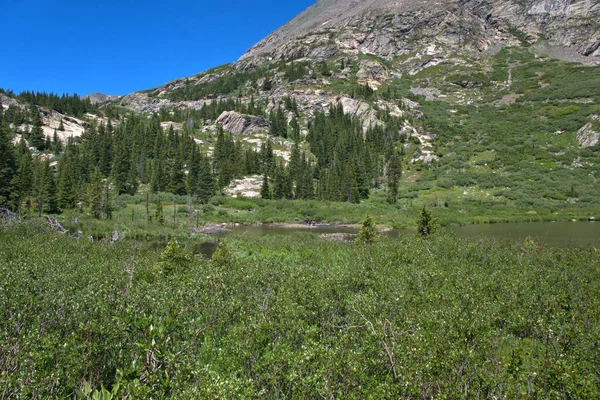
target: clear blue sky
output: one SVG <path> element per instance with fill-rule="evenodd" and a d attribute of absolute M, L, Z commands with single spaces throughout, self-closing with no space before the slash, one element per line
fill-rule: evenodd
<path fill-rule="evenodd" d="M 316 0 L 250 0 L 205 1 L 181 0 L 166 1 L 104 0 L 1 0 L 2 39 L 0 43 L 0 87 L 18 92 L 25 90 L 86 94 L 94 92 L 122 95 L 160 85 L 176 78 L 193 75 L 212 67 L 235 61 L 252 45 L 314 3 Z"/>

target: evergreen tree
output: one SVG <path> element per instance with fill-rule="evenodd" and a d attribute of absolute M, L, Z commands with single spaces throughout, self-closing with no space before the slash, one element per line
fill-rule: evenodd
<path fill-rule="evenodd" d="M 225 136 L 222 128 L 218 128 L 217 142 L 215 147 L 213 163 L 218 177 L 218 185 L 220 189 L 229 185 L 233 176 L 233 170 L 232 159 L 234 155 L 233 142 L 231 135 Z"/>
<path fill-rule="evenodd" d="M 41 216 L 47 199 L 46 187 L 45 183 L 44 164 L 39 158 L 34 158 L 34 166 L 33 195 L 33 199 L 36 205 L 38 216 Z"/>
<path fill-rule="evenodd" d="M 38 159 L 34 165 L 34 186 L 34 199 L 36 203 L 39 217 L 43 211 L 50 213 L 57 213 L 58 211 L 57 190 L 53 172 L 48 160 L 44 161 Z"/>
<path fill-rule="evenodd" d="M 271 193 L 270 188 L 268 175 L 265 173 L 263 177 L 263 182 L 261 188 L 260 194 L 262 199 L 271 199 Z"/>
<path fill-rule="evenodd" d="M 424 238 L 429 236 L 435 233 L 438 228 L 437 219 L 433 217 L 430 211 L 424 206 L 423 207 L 417 222 L 417 234 Z"/>
<path fill-rule="evenodd" d="M 32 125 L 32 129 L 29 135 L 29 145 L 41 151 L 45 149 L 45 143 L 42 125 L 42 121 L 38 110 L 35 106 L 30 109 Z"/>
<path fill-rule="evenodd" d="M 127 133 L 128 127 L 121 125 L 116 131 L 114 141 L 113 163 L 112 170 L 112 177 L 116 191 L 118 195 L 127 193 L 134 194 L 137 189 L 137 184 L 132 181 L 132 177 L 135 178 L 135 171 L 131 172 L 132 164 L 132 151 L 128 147 L 128 143 Z"/>
<path fill-rule="evenodd" d="M 394 154 L 391 158 L 388 164 L 387 173 L 387 179 L 388 193 L 387 202 L 390 204 L 394 204 L 397 202 L 399 181 L 402 173 L 401 164 L 400 159 L 398 155 Z"/>
<path fill-rule="evenodd" d="M 30 194 L 32 190 L 33 180 L 33 165 L 31 155 L 28 151 L 22 154 L 19 164 L 17 172 L 12 181 L 12 203 L 15 209 L 20 209 L 22 204 Z"/>
<path fill-rule="evenodd" d="M 73 147 L 71 146 L 68 151 L 64 154 L 59 163 L 58 205 L 63 209 L 70 209 L 75 207 L 77 200 L 76 181 L 75 160 L 76 156 L 73 151 Z"/>
<path fill-rule="evenodd" d="M 53 214 L 59 213 L 60 211 L 58 204 L 57 189 L 56 181 L 54 175 L 53 169 L 50 165 L 48 159 L 44 164 L 44 183 L 46 195 L 45 211 L 48 213 Z"/>
<path fill-rule="evenodd" d="M 102 208 L 107 220 L 113 219 L 112 218 L 112 213 L 113 209 L 112 204 L 112 200 L 110 190 L 110 185 L 107 179 L 104 186 L 104 192 Z"/>
<path fill-rule="evenodd" d="M 206 204 L 215 193 L 215 184 L 214 179 L 211 168 L 209 159 L 202 156 L 200 162 L 200 166 L 198 178 L 197 195 L 198 201 L 203 204 Z"/>
<path fill-rule="evenodd" d="M 0 118 L 0 204 L 9 202 L 11 192 L 11 183 L 15 174 L 17 171 L 17 166 L 14 154 L 14 151 L 9 134 L 4 122 L 4 118 Z"/>
<path fill-rule="evenodd" d="M 56 154 L 59 154 L 63 149 L 62 143 L 58 137 L 58 135 L 56 129 L 54 131 L 51 147 L 50 147 L 52 151 Z"/>
<path fill-rule="evenodd" d="M 374 222 L 370 216 L 368 216 L 362 221 L 362 226 L 357 237 L 356 242 L 361 243 L 371 244 L 377 242 L 379 239 L 379 234 L 377 233 L 376 226 Z"/>
<path fill-rule="evenodd" d="M 96 168 L 90 179 L 90 181 L 87 187 L 87 202 L 89 206 L 91 215 L 96 219 L 100 219 L 102 214 L 103 208 L 103 193 L 104 189 L 102 180 L 103 178 L 100 170 Z"/>
<path fill-rule="evenodd" d="M 164 218 L 162 203 L 160 197 L 159 197 L 156 204 L 155 217 L 156 219 L 161 225 L 164 224 L 165 219 Z"/>
<path fill-rule="evenodd" d="M 298 182 L 302 173 L 303 163 L 301 159 L 300 151 L 298 141 L 293 146 L 291 152 L 289 164 L 289 171 L 291 179 L 295 182 Z"/>
<path fill-rule="evenodd" d="M 172 162 L 170 181 L 167 190 L 172 193 L 179 195 L 184 195 L 187 193 L 186 189 L 185 174 L 183 168 L 184 168 L 182 159 L 177 155 Z"/>
<path fill-rule="evenodd" d="M 198 188 L 199 176 L 201 165 L 200 154 L 196 145 L 193 145 L 192 150 L 188 164 L 188 172 L 185 183 L 188 195 L 196 195 Z"/>
<path fill-rule="evenodd" d="M 165 181 L 165 177 L 164 164 L 163 160 L 161 156 L 153 160 L 152 167 L 152 172 L 150 186 L 151 184 L 151 190 L 154 194 L 164 190 L 166 186 Z"/>

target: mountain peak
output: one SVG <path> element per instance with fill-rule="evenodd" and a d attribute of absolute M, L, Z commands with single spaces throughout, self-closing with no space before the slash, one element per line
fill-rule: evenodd
<path fill-rule="evenodd" d="M 600 54 L 600 39 L 598 32 L 600 25 L 600 3 L 589 0 L 530 0 L 526 1 L 506 0 L 372 0 L 319 0 L 318 2 L 250 48 L 239 60 L 243 60 L 261 54 L 268 54 L 308 34 L 320 31 L 329 31 L 331 44 L 335 44 L 336 34 L 352 32 L 363 34 L 355 38 L 359 42 L 375 38 L 380 42 L 401 43 L 404 39 L 417 40 L 423 36 L 444 38 L 451 37 L 452 45 L 459 45 L 463 42 L 471 42 L 472 48 L 481 51 L 496 45 L 505 45 L 518 32 L 519 39 L 534 42 L 541 38 L 547 39 L 551 44 L 567 47 L 574 47 L 580 54 L 587 56 Z M 384 22 L 393 24 L 393 35 L 382 34 L 381 28 Z"/>

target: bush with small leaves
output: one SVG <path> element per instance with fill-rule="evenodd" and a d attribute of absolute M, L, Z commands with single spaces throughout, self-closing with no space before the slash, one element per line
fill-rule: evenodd
<path fill-rule="evenodd" d="M 226 241 L 222 241 L 215 252 L 212 257 L 212 263 L 222 266 L 226 265 L 232 262 L 233 258 L 233 255 L 231 250 L 227 244 Z"/>

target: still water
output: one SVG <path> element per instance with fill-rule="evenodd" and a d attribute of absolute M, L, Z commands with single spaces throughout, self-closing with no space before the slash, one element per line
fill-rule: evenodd
<path fill-rule="evenodd" d="M 456 226 L 445 228 L 455 233 L 458 237 L 501 241 L 508 240 L 523 242 L 527 237 L 531 237 L 538 242 L 552 247 L 573 247 L 591 245 L 600 248 L 600 223 L 592 222 L 528 222 L 524 223 L 494 224 L 480 224 L 461 226 Z M 358 229 L 343 227 L 286 227 L 265 225 L 265 226 L 249 226 L 231 228 L 231 233 L 221 234 L 217 236 L 225 236 L 233 234 L 253 237 L 269 235 L 284 235 L 299 232 L 309 232 L 314 234 L 333 233 L 357 233 Z M 408 234 L 414 234 L 414 230 L 393 230 L 385 234 L 395 237 Z"/>

